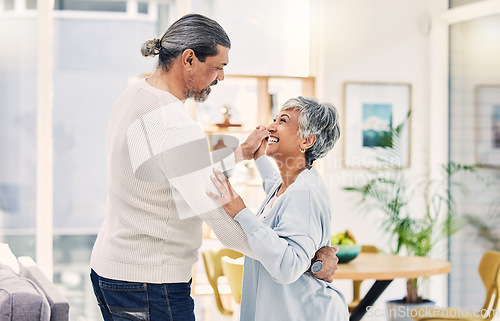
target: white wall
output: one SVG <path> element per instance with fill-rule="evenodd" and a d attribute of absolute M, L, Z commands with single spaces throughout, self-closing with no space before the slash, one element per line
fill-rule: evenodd
<path fill-rule="evenodd" d="M 309 8 L 308 1 L 300 0 L 281 0 L 277 1 L 259 0 L 248 1 L 212 0 L 213 12 L 209 15 L 224 27 L 232 42 L 230 56 L 230 62 L 225 69 L 227 74 L 308 76 L 309 72 L 307 63 L 303 63 L 309 60 L 309 49 L 307 45 L 309 41 Z M 193 6 L 196 11 L 198 6 Z"/>
<path fill-rule="evenodd" d="M 322 35 L 324 46 L 322 53 L 324 62 L 318 73 L 317 93 L 320 99 L 331 102 L 343 113 L 343 83 L 348 81 L 391 82 L 411 83 L 412 87 L 411 160 L 412 169 L 421 170 L 423 164 L 427 163 L 428 152 L 427 143 L 428 139 L 427 132 L 429 93 L 428 83 L 429 75 L 429 35 L 420 28 L 421 20 L 428 16 L 428 2 L 419 0 L 406 1 L 390 0 L 379 0 L 375 2 L 367 0 L 341 1 L 323 1 L 325 20 L 325 28 Z M 325 174 L 331 188 L 333 204 L 336 215 L 335 220 L 336 229 L 350 228 L 358 237 L 360 243 L 371 243 L 383 247 L 380 240 L 385 238 L 380 230 L 374 230 L 375 219 L 355 215 L 351 197 L 339 188 L 353 182 L 357 175 L 363 175 L 363 171 L 349 170 L 342 169 L 341 161 L 343 146 L 341 140 L 324 164 Z M 344 127 L 343 132 L 350 129 Z"/>
<path fill-rule="evenodd" d="M 349 1 L 335 0 L 318 0 L 312 2 L 311 18 L 313 35 L 312 44 L 313 56 L 311 69 L 315 72 L 318 79 L 316 88 L 319 99 L 333 103 L 343 114 L 343 83 L 351 81 L 411 83 L 412 88 L 411 157 L 411 171 L 421 171 L 426 170 L 429 154 L 429 120 L 432 114 L 428 108 L 430 99 L 430 15 L 431 6 L 429 1 L 415 0 L 400 1 L 396 0 L 353 0 Z M 359 243 L 372 244 L 387 249 L 387 237 L 378 222 L 376 215 L 368 216 L 356 213 L 355 196 L 342 191 L 341 187 L 351 184 L 362 175 L 363 171 L 342 169 L 342 138 L 339 143 L 321 165 L 326 180 L 330 189 L 334 212 L 333 232 L 349 229 L 356 237 Z M 405 291 L 403 280 L 398 280 L 389 287 L 380 302 L 384 303 L 384 298 L 397 299 L 402 297 Z M 437 297 L 430 296 L 444 304 L 442 297 Z M 349 288 L 346 284 L 344 293 L 349 296 Z"/>

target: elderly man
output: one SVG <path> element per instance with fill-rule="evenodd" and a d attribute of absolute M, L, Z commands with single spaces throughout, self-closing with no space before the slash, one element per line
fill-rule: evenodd
<path fill-rule="evenodd" d="M 194 303 L 190 295 L 190 288 L 192 265 L 198 260 L 198 251 L 202 241 L 202 222 L 206 221 L 224 245 L 239 251 L 251 257 L 255 257 L 239 224 L 230 218 L 217 203 L 204 192 L 208 189 L 216 191 L 209 178 L 213 167 L 226 171 L 241 159 L 252 159 L 263 138 L 269 135 L 264 127 L 258 127 L 242 145 L 210 153 L 205 133 L 189 116 L 184 106 L 187 97 L 201 102 L 207 99 L 213 85 L 224 79 L 224 68 L 228 63 L 230 40 L 218 22 L 201 15 L 191 14 L 183 17 L 174 23 L 161 38 L 147 41 L 141 49 L 143 56 L 159 56 L 158 67 L 152 76 L 129 87 L 118 100 L 111 113 L 107 141 L 107 171 L 108 197 L 105 219 L 97 237 L 91 257 L 91 278 L 104 320 L 130 319 L 135 320 L 194 320 Z M 336 250 L 328 247 L 317 252 L 317 259 L 324 261 L 324 268 L 315 276 L 329 281 L 337 267 Z"/>

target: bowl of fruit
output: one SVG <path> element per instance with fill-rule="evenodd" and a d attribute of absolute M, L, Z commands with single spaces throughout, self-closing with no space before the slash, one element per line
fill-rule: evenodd
<path fill-rule="evenodd" d="M 336 234 L 331 236 L 331 246 L 339 246 L 339 251 L 337 252 L 337 256 L 339 260 L 338 263 L 346 263 L 352 260 L 357 257 L 361 250 L 361 245 L 356 244 L 356 240 L 348 230 L 344 232 L 340 232 Z"/>

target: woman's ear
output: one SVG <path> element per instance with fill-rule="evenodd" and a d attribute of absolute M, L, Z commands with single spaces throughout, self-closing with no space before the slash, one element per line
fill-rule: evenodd
<path fill-rule="evenodd" d="M 304 138 L 303 142 L 301 144 L 301 149 L 302 149 L 306 150 L 310 148 L 315 144 L 316 140 L 316 135 L 314 134 Z"/>
<path fill-rule="evenodd" d="M 191 49 L 185 49 L 181 56 L 181 61 L 184 68 L 190 70 L 192 67 L 193 62 L 196 57 L 194 51 Z"/>

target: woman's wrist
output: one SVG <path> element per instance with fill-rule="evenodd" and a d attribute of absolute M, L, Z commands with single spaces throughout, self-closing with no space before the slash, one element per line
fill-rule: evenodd
<path fill-rule="evenodd" d="M 234 210 L 232 214 L 228 213 L 228 214 L 231 218 L 235 219 L 236 216 L 248 207 L 245 206 L 245 204 L 242 208 L 238 209 L 235 210 L 235 212 Z"/>

